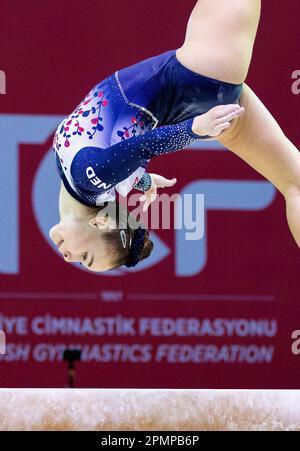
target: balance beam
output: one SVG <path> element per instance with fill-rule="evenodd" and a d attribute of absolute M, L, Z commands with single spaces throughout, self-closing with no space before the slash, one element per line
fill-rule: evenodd
<path fill-rule="evenodd" d="M 300 391 L 254 390 L 224 390 L 119 389 L 0 389 L 0 431 L 12 430 L 19 431 L 29 430 L 78 431 L 83 430 L 106 431 L 190 431 L 272 430 L 300 431 Z"/>

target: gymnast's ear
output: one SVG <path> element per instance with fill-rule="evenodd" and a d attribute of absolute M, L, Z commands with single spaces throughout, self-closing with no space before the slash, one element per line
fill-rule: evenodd
<path fill-rule="evenodd" d="M 95 227 L 101 230 L 107 229 L 109 225 L 109 217 L 108 213 L 102 215 L 100 211 L 97 215 L 89 220 L 89 225 L 92 225 L 90 226 Z"/>

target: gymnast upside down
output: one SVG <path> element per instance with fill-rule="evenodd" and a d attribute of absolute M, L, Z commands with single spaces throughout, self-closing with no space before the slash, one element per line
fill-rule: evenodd
<path fill-rule="evenodd" d="M 177 179 L 169 180 L 159 175 L 147 173 L 146 168 L 152 157 L 181 150 L 200 139 L 215 139 L 241 158 L 273 184 L 285 198 L 288 223 L 296 242 L 300 247 L 300 156 L 298 151 L 285 135 L 276 121 L 245 81 L 249 68 L 261 12 L 261 0 L 198 0 L 189 19 L 184 42 L 182 46 L 115 72 L 96 85 L 74 111 L 57 128 L 53 144 L 57 166 L 62 180 L 59 203 L 61 221 L 48 232 L 67 262 L 79 262 L 91 271 L 102 272 L 122 266 L 132 267 L 151 254 L 153 244 L 147 231 L 135 220 L 128 228 L 130 213 L 115 201 L 116 191 L 125 196 L 134 188 L 144 192 L 145 208 L 152 202 L 158 189 L 173 186 Z M 118 206 L 118 215 L 102 214 L 104 204 Z"/>

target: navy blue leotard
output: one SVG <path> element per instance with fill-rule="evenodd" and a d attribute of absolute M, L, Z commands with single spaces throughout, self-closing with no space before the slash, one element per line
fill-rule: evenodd
<path fill-rule="evenodd" d="M 201 138 L 192 131 L 192 123 L 194 117 L 205 113 L 217 105 L 237 103 L 241 95 L 243 84 L 236 85 L 220 81 L 195 73 L 180 63 L 176 56 L 176 50 L 171 50 L 115 72 L 96 85 L 92 89 L 74 111 L 60 123 L 56 131 L 53 143 L 57 166 L 65 187 L 74 198 L 87 206 L 96 206 L 115 199 L 117 192 L 125 196 L 134 188 L 146 191 L 150 187 L 151 179 L 146 170 L 149 161 L 156 156 L 184 149 Z"/>

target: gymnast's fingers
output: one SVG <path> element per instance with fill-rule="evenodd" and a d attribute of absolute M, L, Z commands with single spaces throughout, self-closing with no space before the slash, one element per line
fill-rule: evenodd
<path fill-rule="evenodd" d="M 170 179 L 171 180 L 164 178 L 166 177 L 161 177 L 161 178 L 158 183 L 157 186 L 161 188 L 171 187 L 176 184 L 177 180 L 176 178 Z"/>
<path fill-rule="evenodd" d="M 220 134 L 225 130 L 229 128 L 230 128 L 231 124 L 230 122 L 227 122 L 220 124 L 215 127 L 215 131 L 214 136 L 218 136 Z"/>
<path fill-rule="evenodd" d="M 235 118 L 236 118 L 242 115 L 245 111 L 246 110 L 242 107 L 241 107 L 235 111 L 225 115 L 217 120 L 216 123 L 218 125 L 222 123 L 226 123 L 229 122 Z"/>
<path fill-rule="evenodd" d="M 233 113 L 237 111 L 241 108 L 239 104 L 231 104 L 227 105 L 220 105 L 216 107 L 214 107 L 211 111 L 213 112 L 213 116 L 217 119 L 217 118 L 221 118 L 225 116 L 226 115 Z"/>
<path fill-rule="evenodd" d="M 144 202 L 142 207 L 142 211 L 145 212 L 146 212 L 152 202 L 156 199 L 157 195 L 157 191 L 156 189 L 152 189 L 150 194 L 150 192 L 146 193 L 138 199 L 142 202 L 143 200 Z"/>
<path fill-rule="evenodd" d="M 143 205 L 142 210 L 144 212 L 146 212 L 148 209 L 150 205 L 156 198 L 156 193 L 152 193 L 152 194 L 146 197 L 146 200 Z"/>
<path fill-rule="evenodd" d="M 145 194 L 139 198 L 140 202 L 143 202 L 142 210 L 143 212 L 147 211 L 148 207 L 149 207 L 150 203 L 148 200 L 148 196 Z"/>

